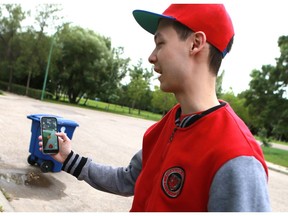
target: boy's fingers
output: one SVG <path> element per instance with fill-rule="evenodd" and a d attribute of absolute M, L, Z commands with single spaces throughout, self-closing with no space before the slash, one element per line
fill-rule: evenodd
<path fill-rule="evenodd" d="M 69 139 L 65 133 L 64 132 L 60 132 L 55 134 L 63 140 L 63 142 L 70 140 Z"/>

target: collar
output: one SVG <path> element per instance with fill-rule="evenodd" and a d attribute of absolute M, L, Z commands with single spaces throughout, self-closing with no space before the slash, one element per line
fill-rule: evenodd
<path fill-rule="evenodd" d="M 197 114 L 192 114 L 184 117 L 182 121 L 180 119 L 182 111 L 180 106 L 176 112 L 175 117 L 175 124 L 176 126 L 181 128 L 185 128 L 191 125 L 198 120 L 203 117 L 207 115 L 212 112 L 213 112 L 222 107 L 226 105 L 226 103 L 221 101 L 220 100 L 220 104 L 209 109 L 201 113 Z"/>

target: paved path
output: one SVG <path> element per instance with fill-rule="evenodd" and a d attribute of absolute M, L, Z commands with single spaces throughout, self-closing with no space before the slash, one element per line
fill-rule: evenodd
<path fill-rule="evenodd" d="M 37 167 L 30 166 L 27 161 L 31 132 L 31 120 L 26 117 L 27 115 L 41 113 L 47 113 L 57 115 L 76 121 L 80 126 L 75 130 L 73 138 L 73 149 L 80 154 L 93 158 L 97 162 L 108 164 L 115 166 L 126 166 L 135 152 L 141 148 L 141 142 L 143 134 L 147 128 L 155 122 L 90 110 L 45 102 L 21 96 L 6 93 L 0 97 L 0 185 L 10 197 L 9 205 L 15 212 L 42 212 L 47 211 L 58 212 L 126 212 L 130 209 L 132 198 L 127 198 L 96 191 L 84 182 L 77 181 L 73 176 L 63 172 L 42 174 Z M 288 211 L 288 175 L 274 171 L 270 169 L 269 187 L 272 207 L 274 211 Z M 3 196 L 0 196 L 0 205 L 4 205 Z M 4 206 L 5 211 L 9 211 L 9 208 Z"/>
<path fill-rule="evenodd" d="M 271 147 L 274 148 L 276 148 L 284 150 L 287 150 L 288 152 L 288 145 L 283 145 L 274 143 L 273 142 Z"/>

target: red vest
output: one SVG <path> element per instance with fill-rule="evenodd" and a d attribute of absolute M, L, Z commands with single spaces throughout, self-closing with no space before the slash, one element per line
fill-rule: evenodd
<path fill-rule="evenodd" d="M 178 128 L 174 133 L 175 125 L 175 114 L 180 105 L 177 105 L 160 121 L 148 129 L 144 135 L 143 142 L 143 146 L 142 171 L 136 182 L 134 193 L 134 198 L 131 211 L 149 212 L 163 211 L 172 211 L 176 212 L 185 211 L 189 212 L 198 211 L 207 211 L 210 187 L 214 176 L 221 166 L 229 160 L 239 156 L 253 156 L 261 162 L 268 176 L 268 170 L 263 157 L 262 151 L 250 131 L 240 118 L 236 115 L 230 106 L 226 105 L 198 120 L 190 126 L 186 128 Z"/>

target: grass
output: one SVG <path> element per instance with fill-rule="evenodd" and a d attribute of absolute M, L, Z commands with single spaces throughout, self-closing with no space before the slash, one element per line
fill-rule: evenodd
<path fill-rule="evenodd" d="M 141 110 L 139 115 L 139 109 L 134 109 L 124 106 L 122 106 L 114 104 L 110 104 L 98 101 L 88 100 L 88 101 L 85 106 L 84 104 L 84 101 L 81 106 L 84 106 L 95 109 L 99 110 L 104 111 L 110 112 L 118 114 L 140 118 L 157 121 L 161 119 L 163 117 L 159 114 L 157 114 L 150 112 L 142 110 Z"/>
<path fill-rule="evenodd" d="M 288 145 L 288 142 L 281 141 L 274 139 L 272 139 L 268 142 L 273 143 L 285 145 Z M 257 140 L 261 140 L 261 138 L 259 136 L 255 135 L 255 137 Z"/>
<path fill-rule="evenodd" d="M 133 117 L 156 121 L 160 120 L 162 117 L 162 115 L 142 110 L 141 110 L 139 115 L 139 109 L 134 109 L 124 106 L 122 106 L 114 104 L 109 104 L 104 102 L 92 100 L 89 99 L 86 104 L 84 104 L 85 100 L 86 99 L 81 99 L 79 104 L 70 104 L 67 99 L 61 99 L 60 101 L 52 100 L 47 100 L 49 99 L 45 100 L 54 103 L 66 104 L 72 106 L 80 107 L 89 109 L 93 109 L 95 110 L 108 112 Z"/>
<path fill-rule="evenodd" d="M 288 151 L 280 149 L 279 149 L 268 147 L 263 146 L 262 148 L 266 162 L 267 161 L 281 166 L 288 167 Z"/>

